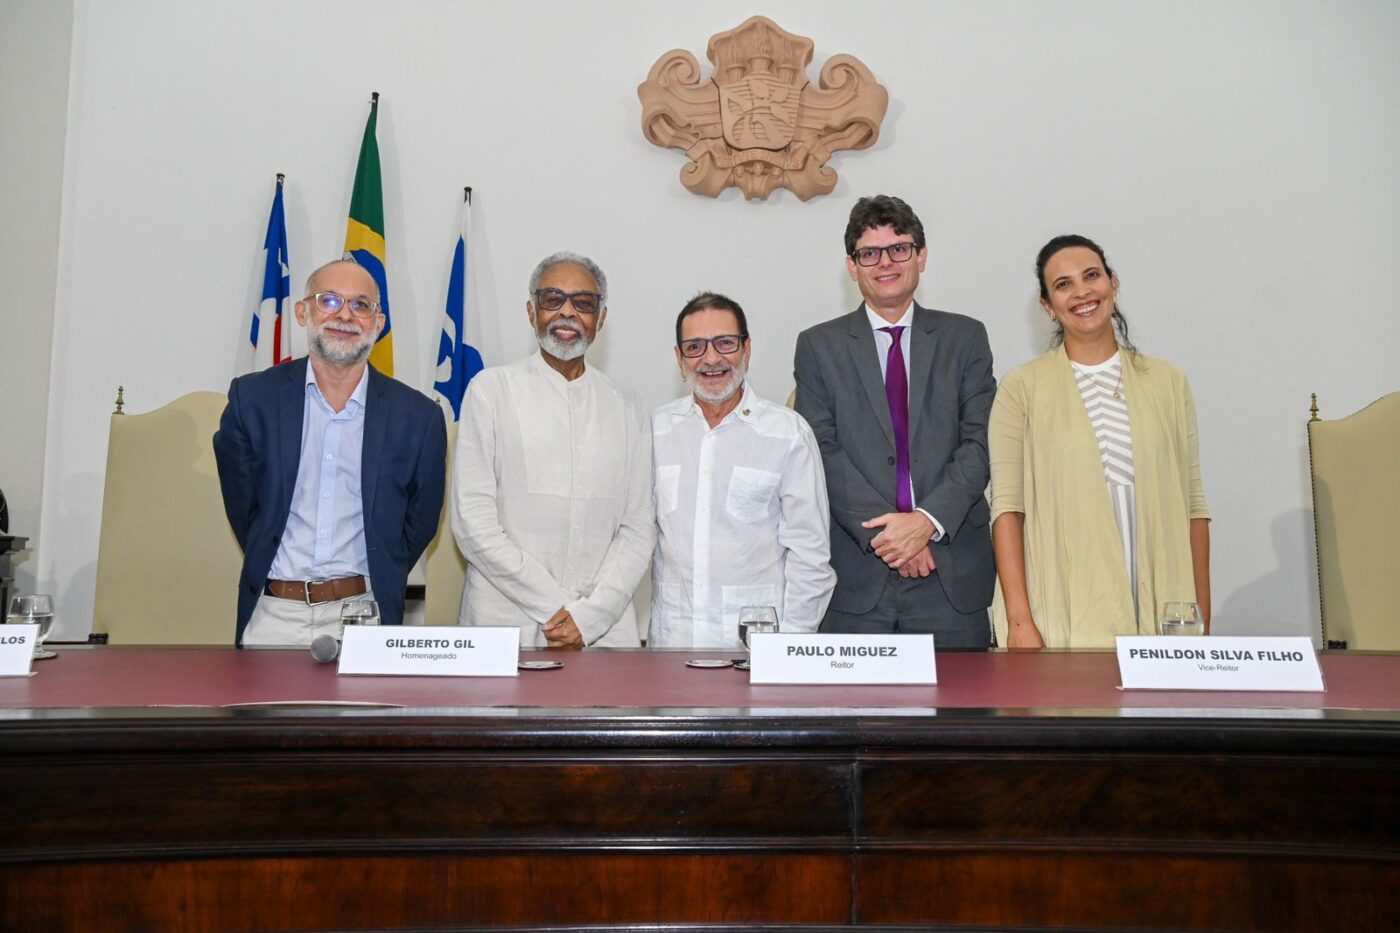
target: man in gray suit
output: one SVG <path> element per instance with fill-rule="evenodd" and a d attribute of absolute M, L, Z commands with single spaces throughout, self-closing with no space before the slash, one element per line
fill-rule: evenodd
<path fill-rule="evenodd" d="M 798 337 L 795 360 L 796 408 L 812 426 L 822 452 L 831 509 L 831 560 L 838 582 L 820 631 L 884 633 L 933 632 L 938 649 L 986 649 L 992 641 L 988 615 L 994 584 L 994 566 L 989 534 L 987 421 L 995 390 L 990 349 L 984 325 L 969 317 L 920 307 L 913 298 L 928 257 L 923 225 L 901 199 L 882 195 L 860 199 L 852 210 L 845 235 L 846 267 L 865 300 L 855 311 L 806 330 Z"/>

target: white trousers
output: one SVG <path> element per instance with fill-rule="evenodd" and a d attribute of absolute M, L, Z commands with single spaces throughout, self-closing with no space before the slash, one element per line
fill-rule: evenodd
<path fill-rule="evenodd" d="M 324 634 L 339 636 L 341 631 L 340 612 L 346 602 L 374 599 L 372 591 L 368 592 L 341 600 L 308 605 L 304 601 L 285 599 L 263 594 L 256 605 L 243 636 L 243 646 L 308 648 L 315 637 Z"/>

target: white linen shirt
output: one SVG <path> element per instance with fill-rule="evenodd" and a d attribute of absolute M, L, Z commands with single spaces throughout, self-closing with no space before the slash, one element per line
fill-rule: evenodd
<path fill-rule="evenodd" d="M 640 642 L 632 599 L 656 540 L 651 492 L 651 445 L 638 407 L 603 375 L 590 367 L 576 380 L 568 381 L 535 353 L 516 363 L 484 370 L 471 381 L 463 403 L 452 478 L 451 530 L 468 562 L 459 625 L 519 626 L 522 647 L 545 645 L 540 626 L 562 608 L 568 609 L 588 646 L 637 646 Z"/>
<path fill-rule="evenodd" d="M 656 514 L 659 536 L 654 558 L 649 646 L 662 647 L 738 648 L 737 616 L 746 605 L 774 606 L 783 632 L 815 632 L 825 612 L 836 582 L 830 565 L 829 508 L 821 457 L 813 431 L 798 413 L 757 397 L 746 383 L 740 403 L 712 430 L 692 395 L 661 406 L 652 416 Z"/>

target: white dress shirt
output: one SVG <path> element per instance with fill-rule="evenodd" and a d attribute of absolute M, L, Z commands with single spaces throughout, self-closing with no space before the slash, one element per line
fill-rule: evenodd
<path fill-rule="evenodd" d="M 893 343 L 893 337 L 881 328 L 900 326 L 904 328 L 901 332 L 901 352 L 904 359 L 908 394 L 913 392 L 912 378 L 911 339 L 914 305 L 912 300 L 901 317 L 892 325 L 873 311 L 868 305 L 864 305 L 873 333 L 883 382 L 887 377 L 888 355 Z M 917 498 L 914 492 L 911 469 L 910 488 L 910 501 L 914 503 L 914 509 L 928 518 L 935 528 L 930 540 L 940 541 L 944 533 L 943 527 L 931 513 L 917 505 Z M 913 437 L 909 440 L 912 457 Z"/>
<path fill-rule="evenodd" d="M 659 647 L 738 648 L 737 617 L 742 606 L 775 606 L 783 632 L 815 632 L 826 610 L 836 582 L 830 565 L 829 508 L 821 457 L 813 432 L 798 413 L 757 397 L 746 383 L 739 405 L 712 430 L 692 395 L 661 406 L 652 416 L 656 513 L 659 535 L 654 561 L 649 645 Z"/>
<path fill-rule="evenodd" d="M 535 353 L 520 362 L 484 370 L 471 381 L 463 403 L 453 472 L 451 526 L 468 564 L 459 622 L 465 625 L 519 625 L 522 647 L 544 646 L 540 625 L 567 607 L 587 645 L 624 646 L 640 644 L 632 598 L 654 546 L 655 528 L 651 493 L 651 444 L 638 408 L 603 375 L 590 367 L 576 380 L 568 381 Z"/>

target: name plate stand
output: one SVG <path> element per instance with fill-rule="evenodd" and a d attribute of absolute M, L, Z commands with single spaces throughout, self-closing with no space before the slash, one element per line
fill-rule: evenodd
<path fill-rule="evenodd" d="M 36 640 L 38 636 L 39 624 L 6 624 L 0 626 L 0 676 L 30 676 L 34 673 L 31 668 Z"/>
<path fill-rule="evenodd" d="M 519 629 L 515 627 L 399 626 L 345 626 L 338 670 L 339 674 L 372 675 L 459 676 L 518 676 Z"/>
<path fill-rule="evenodd" d="M 1326 692 L 1322 674 L 1312 642 L 1306 637 L 1258 636 L 1119 636 L 1115 641 L 1123 689 L 1307 692 Z"/>
<path fill-rule="evenodd" d="M 824 634 L 807 633 L 755 633 L 750 635 L 751 684 L 877 684 L 916 685 L 937 683 L 932 634 L 888 635 Z"/>

